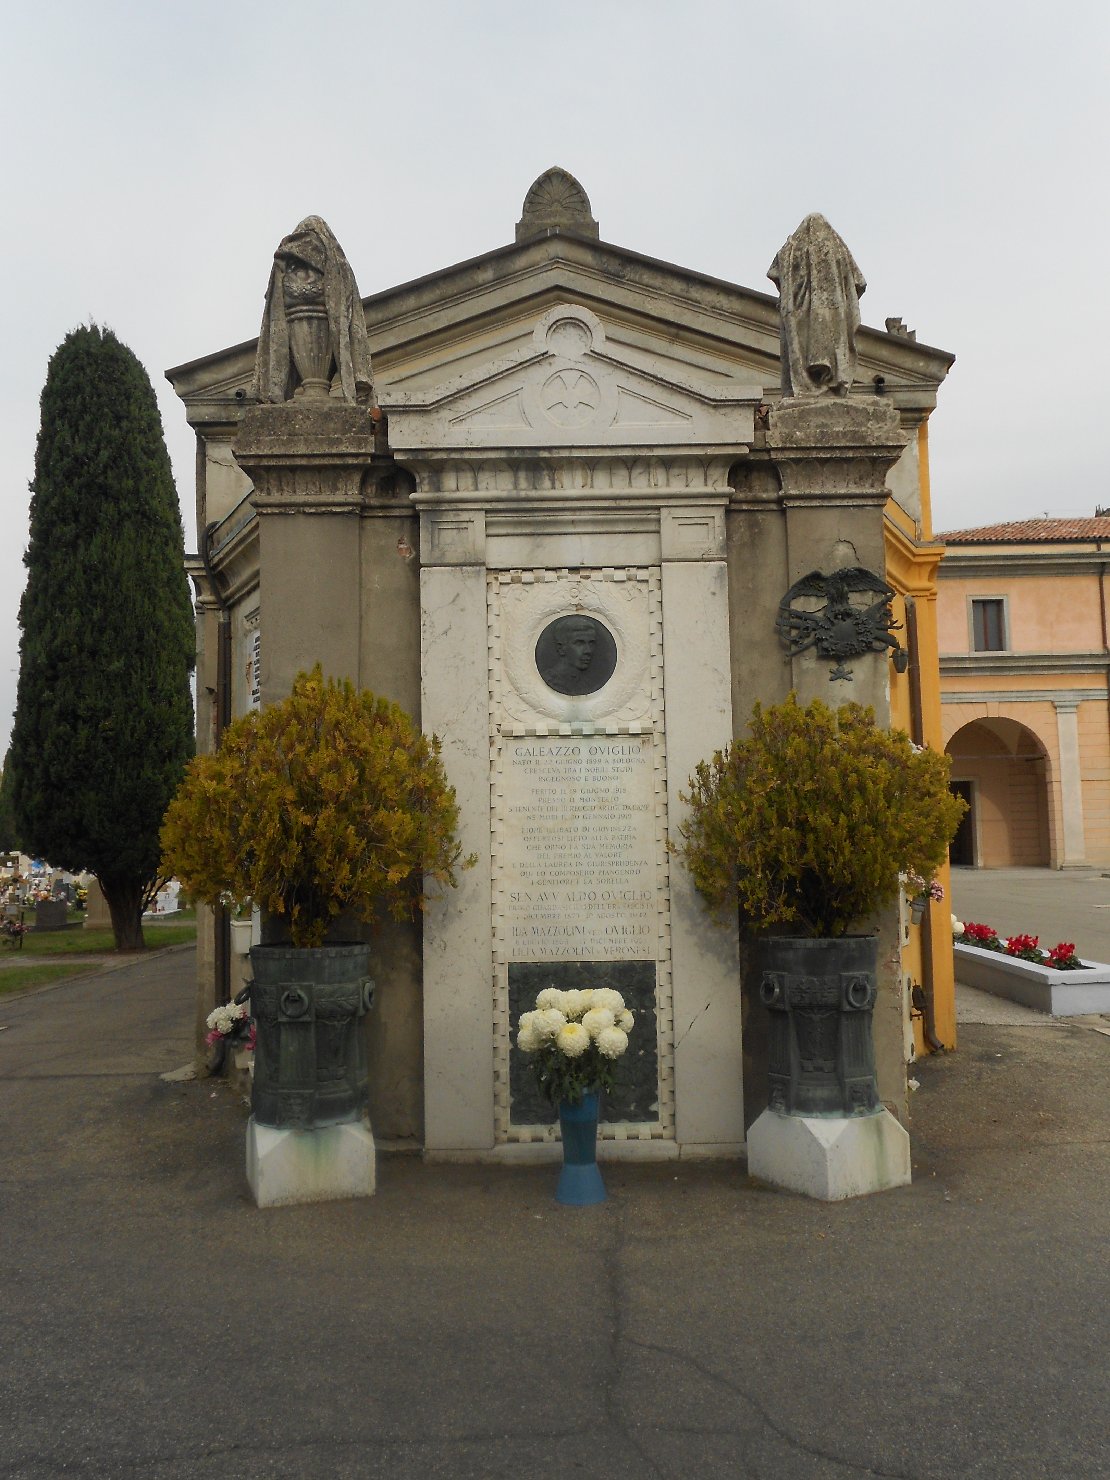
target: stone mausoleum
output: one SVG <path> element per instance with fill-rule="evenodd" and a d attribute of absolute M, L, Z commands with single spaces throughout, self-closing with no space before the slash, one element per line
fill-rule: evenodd
<path fill-rule="evenodd" d="M 377 1005 L 368 1019 L 372 1124 L 379 1145 L 421 1146 L 429 1157 L 512 1158 L 543 1153 L 554 1132 L 511 1047 L 510 1024 L 542 985 L 615 984 L 638 1014 L 627 1074 L 603 1127 L 603 1155 L 732 1155 L 767 1100 L 763 1011 L 742 989 L 736 932 L 713 923 L 667 844 L 683 814 L 682 793 L 696 764 L 743 730 L 755 699 L 860 700 L 925 742 L 940 743 L 934 596 L 940 549 L 930 541 L 926 425 L 952 356 L 918 343 L 899 321 L 855 330 L 854 364 L 829 395 L 783 397 L 797 345 L 781 343 L 779 299 L 603 242 L 584 190 L 566 171 L 550 169 L 529 189 L 512 244 L 363 299 L 373 382 L 345 395 L 341 364 L 332 387 L 274 405 L 259 393 L 257 342 L 237 345 L 168 372 L 197 436 L 199 554 L 190 564 L 197 590 L 199 748 L 210 748 L 229 719 L 287 694 L 296 673 L 315 664 L 397 701 L 439 737 L 461 808 L 463 844 L 480 862 L 415 925 L 386 924 L 374 938 Z M 947 904 L 915 927 L 895 908 L 881 925 L 883 987 L 874 1021 L 880 1095 L 905 1120 L 907 1060 L 930 1043 L 954 1041 Z M 240 984 L 219 911 L 200 925 L 198 1019 Z M 846 626 L 882 635 L 853 655 L 799 640 L 838 600 L 852 609 Z M 893 634 L 866 625 L 879 609 L 893 614 Z"/>

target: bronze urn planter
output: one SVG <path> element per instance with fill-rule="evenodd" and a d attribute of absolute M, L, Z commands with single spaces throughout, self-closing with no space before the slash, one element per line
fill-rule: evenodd
<path fill-rule="evenodd" d="M 834 938 L 768 937 L 758 941 L 755 952 L 759 998 L 770 1014 L 769 1109 L 787 1115 L 852 1117 L 879 1113 L 882 1109 L 877 1088 L 871 1023 L 877 991 L 877 936 L 849 935 Z"/>
<path fill-rule="evenodd" d="M 278 1129 L 311 1130 L 359 1120 L 367 1114 L 368 1084 L 366 1049 L 362 1020 L 373 1004 L 374 984 L 368 976 L 369 946 L 360 944 L 304 948 L 262 945 L 251 948 L 251 1008 L 258 1028 L 252 1091 L 252 1114 L 258 1124 Z"/>

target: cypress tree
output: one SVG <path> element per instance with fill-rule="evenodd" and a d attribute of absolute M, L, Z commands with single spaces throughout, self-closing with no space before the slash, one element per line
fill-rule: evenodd
<path fill-rule="evenodd" d="M 159 825 L 194 747 L 189 676 L 193 666 L 194 632 L 179 507 L 153 388 L 140 362 L 109 330 L 92 325 L 72 331 L 51 357 L 44 387 L 32 493 L 26 588 L 20 605 L 21 661 L 11 748 L 12 801 L 23 844 L 58 867 L 94 872 L 109 905 L 117 949 L 142 948 L 142 913 L 159 882 Z"/>
<path fill-rule="evenodd" d="M 8 755 L 5 753 L 4 766 L 0 774 L 0 853 L 9 853 L 21 851 L 11 795 L 14 779 Z"/>

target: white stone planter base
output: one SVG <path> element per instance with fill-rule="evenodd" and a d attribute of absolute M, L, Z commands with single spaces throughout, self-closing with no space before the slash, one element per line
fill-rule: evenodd
<path fill-rule="evenodd" d="M 750 1129 L 748 1137 L 748 1174 L 772 1186 L 827 1201 L 843 1200 L 911 1183 L 910 1138 L 903 1126 L 886 1110 L 877 1115 L 849 1118 L 789 1116 L 766 1109 Z"/>
<path fill-rule="evenodd" d="M 1110 1013 L 1110 965 L 1084 961 L 1084 969 L 1077 971 L 1061 971 L 972 946 L 956 943 L 954 949 L 956 978 L 961 984 L 979 989 L 1057 1017 Z"/>
<path fill-rule="evenodd" d="M 252 1115 L 248 1124 L 246 1147 L 247 1178 L 257 1205 L 263 1207 L 369 1196 L 374 1193 L 376 1184 L 375 1138 L 366 1123 L 354 1122 L 307 1131 L 280 1129 L 258 1125 Z"/>

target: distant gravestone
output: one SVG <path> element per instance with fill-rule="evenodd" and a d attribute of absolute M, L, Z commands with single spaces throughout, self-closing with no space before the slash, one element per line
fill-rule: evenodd
<path fill-rule="evenodd" d="M 88 929 L 103 929 L 111 927 L 111 918 L 109 908 L 98 883 L 95 879 L 91 879 L 88 885 L 84 927 Z"/>
<path fill-rule="evenodd" d="M 180 909 L 179 900 L 180 884 L 174 879 L 159 891 L 145 914 L 149 916 L 162 916 L 175 913 Z"/>
<path fill-rule="evenodd" d="M 68 907 L 65 898 L 37 902 L 35 908 L 35 921 L 34 930 L 39 931 L 52 931 L 66 928 L 67 923 Z"/>

